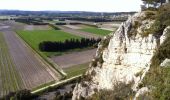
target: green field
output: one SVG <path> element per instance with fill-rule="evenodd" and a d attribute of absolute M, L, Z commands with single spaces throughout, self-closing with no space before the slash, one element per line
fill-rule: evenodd
<path fill-rule="evenodd" d="M 71 34 L 64 32 L 60 30 L 36 30 L 32 31 L 17 31 L 17 32 L 31 47 L 42 54 L 47 56 L 58 55 L 63 53 L 61 52 L 41 52 L 38 47 L 40 42 L 45 41 L 65 41 L 67 39 L 76 38 L 80 38 L 82 37 L 75 36 Z"/>
<path fill-rule="evenodd" d="M 112 32 L 112 31 L 100 29 L 93 27 L 89 27 L 81 29 L 83 31 L 93 33 L 95 34 L 104 36 L 107 35 Z"/>
<path fill-rule="evenodd" d="M 89 65 L 89 63 L 83 63 L 85 64 L 81 64 L 73 66 L 68 68 L 64 68 L 63 70 L 67 73 L 67 78 L 69 78 L 79 75 L 83 74 L 87 69 Z"/>

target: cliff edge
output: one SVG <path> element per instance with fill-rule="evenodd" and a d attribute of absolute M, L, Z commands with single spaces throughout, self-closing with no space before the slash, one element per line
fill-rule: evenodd
<path fill-rule="evenodd" d="M 83 99 L 87 99 L 91 97 L 96 93 L 102 90 L 115 90 L 119 88 L 126 87 L 128 86 L 130 90 L 128 92 L 133 98 L 138 96 L 141 93 L 149 91 L 147 87 L 144 87 L 141 89 L 138 87 L 145 75 L 148 71 L 150 69 L 151 61 L 152 58 L 154 54 L 158 48 L 164 41 L 165 39 L 166 29 L 161 31 L 158 35 L 150 34 L 149 31 L 148 31 L 155 21 L 154 18 L 148 18 L 148 13 L 152 13 L 154 16 L 154 12 L 143 11 L 138 13 L 137 13 L 129 18 L 126 22 L 122 23 L 118 30 L 116 32 L 109 35 L 105 37 L 104 38 L 99 44 L 96 54 L 96 56 L 92 61 L 89 68 L 83 77 L 81 82 L 77 84 L 75 88 L 74 87 L 73 95 L 72 99 L 75 100 L 85 98 Z M 134 93 L 139 93 L 137 94 Z"/>

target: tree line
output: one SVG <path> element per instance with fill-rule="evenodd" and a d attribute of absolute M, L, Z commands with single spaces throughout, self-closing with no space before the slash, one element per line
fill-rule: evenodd
<path fill-rule="evenodd" d="M 45 23 L 41 20 L 39 20 L 31 18 L 18 18 L 20 19 L 15 19 L 16 22 L 24 23 L 30 25 L 48 25 L 48 23 Z"/>
<path fill-rule="evenodd" d="M 166 3 L 166 0 L 142 0 L 144 4 L 144 5 L 146 8 L 155 7 L 153 8 L 159 7 L 157 6 L 164 4 L 162 3 Z"/>
<path fill-rule="evenodd" d="M 39 44 L 39 47 L 40 51 L 53 52 L 61 51 L 65 51 L 78 48 L 83 48 L 96 46 L 101 40 L 100 38 L 98 39 L 93 39 L 95 38 L 88 39 L 86 38 L 76 39 L 73 38 L 69 40 L 67 39 L 63 42 L 59 41 L 61 42 L 51 41 L 44 41 Z"/>

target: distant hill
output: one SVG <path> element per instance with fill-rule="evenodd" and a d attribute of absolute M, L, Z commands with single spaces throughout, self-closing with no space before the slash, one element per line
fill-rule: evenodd
<path fill-rule="evenodd" d="M 129 14 L 132 15 L 137 12 L 112 12 L 114 13 L 102 12 L 103 13 L 99 12 L 94 12 L 78 11 L 30 11 L 14 10 L 0 10 L 0 15 L 18 15 L 16 16 L 20 15 L 25 16 L 31 15 L 38 16 L 46 15 L 55 16 L 71 16 L 69 15 L 76 16 L 90 16 L 88 15 L 92 16 L 96 16 L 107 15 L 105 16 L 116 15 L 114 16 L 119 15 L 125 15 Z"/>

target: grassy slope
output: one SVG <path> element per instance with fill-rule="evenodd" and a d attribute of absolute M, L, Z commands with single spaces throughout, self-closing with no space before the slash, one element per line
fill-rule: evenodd
<path fill-rule="evenodd" d="M 93 27 L 89 27 L 81 29 L 83 31 L 93 33 L 95 34 L 104 36 L 107 35 L 112 32 L 113 31 L 111 31 L 100 29 Z"/>
<path fill-rule="evenodd" d="M 70 78 L 77 75 L 83 74 L 85 72 L 89 65 L 89 63 L 85 63 L 85 64 L 76 65 L 68 68 L 65 68 L 64 70 L 67 74 L 67 78 Z"/>
<path fill-rule="evenodd" d="M 45 41 L 63 41 L 67 39 L 76 38 L 80 38 L 80 37 L 72 35 L 68 33 L 58 30 L 36 30 L 32 31 L 17 31 L 18 34 L 32 47 L 39 52 L 46 55 L 46 56 L 50 56 L 56 54 L 56 53 L 59 54 L 62 52 L 43 52 L 39 51 L 39 50 L 38 46 L 40 42 Z"/>
<path fill-rule="evenodd" d="M 163 43 L 159 46 L 154 55 L 152 59 L 152 61 L 149 72 L 147 73 L 142 82 L 139 86 L 139 87 L 146 86 L 150 88 L 151 88 L 152 91 L 149 94 L 150 99 L 153 100 L 170 100 L 170 95 L 169 97 L 170 91 L 170 65 L 166 67 L 161 67 L 160 65 L 166 58 L 170 59 L 170 29 L 167 31 L 166 38 Z M 165 30 L 162 27 L 162 25 L 167 26 L 165 27 L 170 26 L 170 4 L 166 4 L 159 8 L 157 13 L 156 20 L 152 28 L 151 27 L 151 32 L 157 34 L 163 30 L 161 29 Z M 148 96 L 147 93 L 146 95 Z M 142 95 L 141 97 L 143 98 Z"/>

